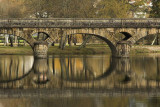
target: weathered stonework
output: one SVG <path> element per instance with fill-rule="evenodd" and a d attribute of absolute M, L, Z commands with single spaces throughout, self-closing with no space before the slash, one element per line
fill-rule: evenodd
<path fill-rule="evenodd" d="M 118 42 L 116 48 L 116 52 L 115 57 L 129 57 L 129 54 L 131 47 L 130 43 L 127 41 L 120 41 L 122 42 Z"/>
<path fill-rule="evenodd" d="M 34 45 L 34 54 L 35 58 L 47 58 L 48 46 L 49 45 L 45 42 L 36 42 Z"/>
<path fill-rule="evenodd" d="M 104 19 L 84 19 L 60 18 L 58 19 L 6 19 L 0 20 L 0 34 L 10 34 L 22 38 L 28 42 L 34 51 L 34 53 L 35 57 L 46 58 L 47 54 L 46 55 L 48 48 L 48 44 L 51 44 L 57 40 L 59 40 L 60 37 L 64 37 L 68 35 L 77 34 L 90 34 L 95 36 L 103 40 L 107 43 L 111 50 L 113 56 L 122 57 L 128 57 L 129 55 L 129 51 L 132 45 L 134 44 L 140 39 L 148 35 L 160 33 L 160 20 L 159 18 L 153 19 Z M 43 45 L 43 43 L 41 44 L 37 44 L 38 41 L 33 38 L 32 35 L 41 32 L 42 32 L 50 36 L 45 40 L 44 40 L 47 44 Z M 117 40 L 118 39 L 114 36 L 119 33 L 124 34 L 125 38 L 121 41 Z"/>

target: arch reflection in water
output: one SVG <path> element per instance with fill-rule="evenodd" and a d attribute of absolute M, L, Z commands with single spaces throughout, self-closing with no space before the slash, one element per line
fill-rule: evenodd
<path fill-rule="evenodd" d="M 98 56 L 78 56 L 63 57 L 65 56 L 60 57 L 56 57 L 52 59 L 51 57 L 49 60 L 49 67 L 50 71 L 53 71 L 53 74 L 60 78 L 64 80 L 75 81 L 79 82 L 84 81 L 93 80 L 102 75 L 103 75 L 110 66 L 110 57 L 105 55 L 102 55 Z"/>
<path fill-rule="evenodd" d="M 38 88 L 39 84 L 45 86 L 45 88 L 61 88 L 59 87 L 82 88 L 96 88 L 100 87 L 103 88 L 108 88 L 113 89 L 117 87 L 120 88 L 133 88 L 138 87 L 142 88 L 147 87 L 159 87 L 160 81 L 159 83 L 160 73 L 160 63 L 159 56 L 139 56 L 128 58 L 124 58 L 116 59 L 118 58 L 113 58 L 107 55 L 94 55 L 90 56 L 54 56 L 47 59 L 35 59 L 31 56 L 0 56 L 0 82 L 8 82 L 4 86 L 1 83 L 0 86 L 5 88 L 9 85 L 24 83 L 20 85 L 20 86 L 24 88 Z M 33 64 L 33 72 L 30 72 Z M 19 85 L 15 85 L 17 86 L 10 86 L 19 88 Z M 14 81 L 19 80 L 21 81 Z"/>
<path fill-rule="evenodd" d="M 33 56 L 16 56 L 10 55 L 6 56 L 2 55 L 4 56 L 0 56 L 0 82 L 4 82 L 16 80 L 16 79 L 21 78 L 29 72 L 32 68 L 34 60 Z"/>

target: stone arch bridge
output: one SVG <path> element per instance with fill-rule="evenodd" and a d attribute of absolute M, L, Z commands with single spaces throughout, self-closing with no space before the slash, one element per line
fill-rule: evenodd
<path fill-rule="evenodd" d="M 135 42 L 144 37 L 148 35 L 160 33 L 160 19 L 82 19 L 60 18 L 58 19 L 1 19 L 0 22 L 0 33 L 3 34 L 10 34 L 21 37 L 22 38 L 28 42 L 32 48 L 34 52 L 35 57 L 42 58 L 47 58 L 48 44 L 54 42 L 57 37 L 60 36 L 64 36 L 74 34 L 90 34 L 94 35 L 99 38 L 103 39 L 109 46 L 112 52 L 112 55 L 116 57 L 128 57 L 129 55 L 130 49 Z M 35 33 L 43 33 L 47 34 L 47 37 L 42 41 L 34 39 L 32 36 Z M 123 39 L 119 41 L 115 36 L 118 32 L 124 35 Z"/>

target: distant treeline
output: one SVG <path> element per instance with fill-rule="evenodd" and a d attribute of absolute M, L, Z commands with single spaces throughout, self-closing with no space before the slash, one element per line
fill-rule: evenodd
<path fill-rule="evenodd" d="M 153 0 L 152 2 L 153 6 L 148 6 L 147 4 L 151 0 L 134 0 L 137 1 L 133 3 L 129 2 L 131 0 L 0 0 L 0 18 L 130 18 L 134 17 L 134 13 L 137 12 L 144 12 L 148 14 L 147 16 L 150 17 L 160 17 L 160 1 L 158 0 Z"/>

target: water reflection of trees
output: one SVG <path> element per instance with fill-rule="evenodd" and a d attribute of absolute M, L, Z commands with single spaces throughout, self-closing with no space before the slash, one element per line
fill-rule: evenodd
<path fill-rule="evenodd" d="M 45 88 L 50 87 L 72 87 L 77 88 L 81 86 L 89 88 L 92 87 L 96 88 L 100 87 L 107 88 L 133 88 L 137 87 L 141 88 L 152 87 L 159 87 L 159 69 L 160 71 L 159 57 L 156 56 L 148 57 L 143 56 L 127 58 L 112 58 L 108 56 L 103 55 L 101 56 L 71 56 L 67 57 L 63 56 L 59 57 L 54 56 L 53 58 L 45 59 L 35 59 L 33 64 L 33 57 L 27 56 L 14 56 L 0 57 L 0 72 L 1 82 L 4 81 L 19 80 L 20 78 L 25 87 L 36 87 L 39 85 L 46 85 Z M 26 76 L 26 75 L 32 67 L 34 65 L 32 70 L 34 70 L 30 74 Z"/>
<path fill-rule="evenodd" d="M 131 64 L 132 70 L 139 75 L 140 75 L 147 80 L 160 80 L 157 78 L 159 78 L 160 62 L 159 63 L 160 59 L 158 56 L 148 56 L 150 57 L 141 56 L 143 57 L 131 58 L 132 63 Z"/>
<path fill-rule="evenodd" d="M 51 72 L 52 70 L 54 74 L 62 79 L 66 80 L 75 81 L 83 81 L 92 80 L 101 75 L 109 68 L 110 62 L 110 57 L 101 56 L 101 57 L 96 56 L 90 57 L 85 56 L 83 57 L 78 57 L 80 58 L 74 57 L 63 57 L 59 58 L 49 59 L 49 65 Z"/>
<path fill-rule="evenodd" d="M 0 56 L 0 81 L 5 81 L 5 80 L 7 81 L 16 79 L 21 77 L 28 73 L 32 68 L 34 59 L 32 56 Z"/>

